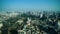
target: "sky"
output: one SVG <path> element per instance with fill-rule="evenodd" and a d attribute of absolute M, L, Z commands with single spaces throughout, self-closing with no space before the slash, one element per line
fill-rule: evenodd
<path fill-rule="evenodd" d="M 0 0 L 0 11 L 13 11 L 20 10 L 18 11 L 23 10 L 43 10 L 44 12 L 44 10 L 48 11 L 52 10 L 53 11 L 60 11 L 60 0 Z"/>

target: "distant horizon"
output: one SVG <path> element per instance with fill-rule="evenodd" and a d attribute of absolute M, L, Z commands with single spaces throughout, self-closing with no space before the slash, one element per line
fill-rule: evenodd
<path fill-rule="evenodd" d="M 8 12 L 15 11 L 34 11 L 32 10 L 41 11 L 60 11 L 60 0 L 0 0 L 0 11 L 10 11 Z"/>

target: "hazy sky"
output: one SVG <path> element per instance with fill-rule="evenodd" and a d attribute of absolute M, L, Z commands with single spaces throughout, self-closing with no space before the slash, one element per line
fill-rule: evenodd
<path fill-rule="evenodd" d="M 56 11 L 60 11 L 60 0 L 0 0 L 0 11 L 5 11 L 3 10 L 7 11 L 11 11 L 20 10 L 35 10 L 33 9 L 38 10 L 47 10 L 47 11 L 51 10 Z"/>

